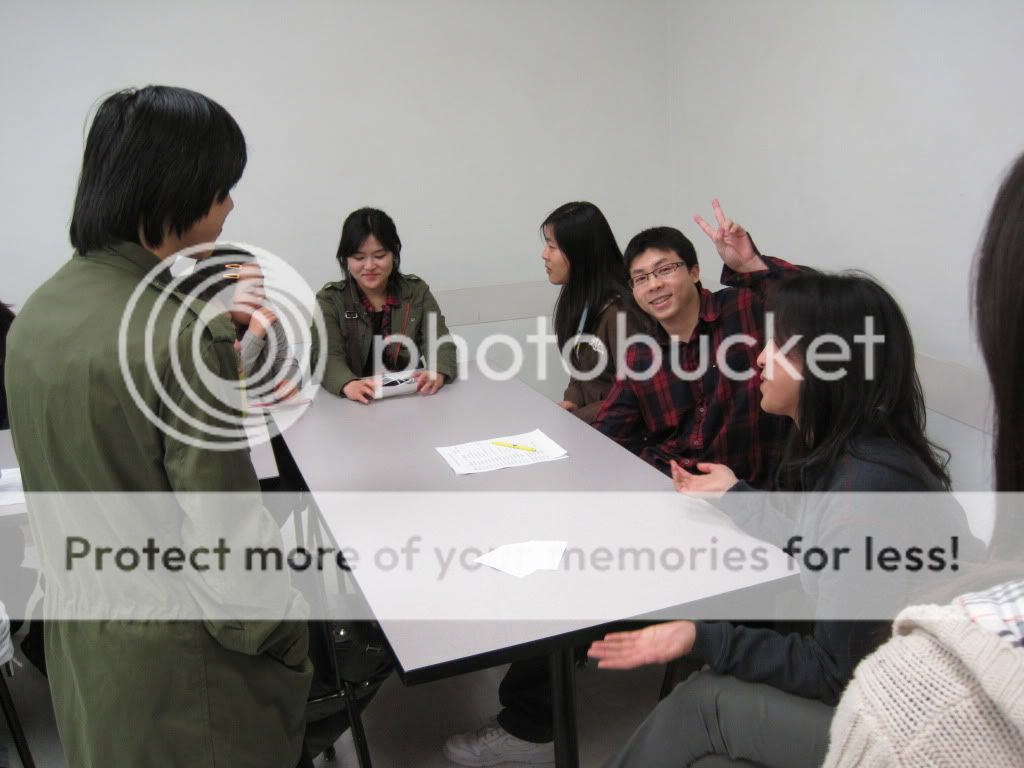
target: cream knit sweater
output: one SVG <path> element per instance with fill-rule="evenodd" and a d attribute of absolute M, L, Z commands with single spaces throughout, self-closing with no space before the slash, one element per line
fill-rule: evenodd
<path fill-rule="evenodd" d="M 1024 650 L 969 619 L 962 605 L 956 602 L 947 606 L 910 606 L 896 618 L 892 639 L 860 664 L 838 707 L 831 728 L 830 750 L 824 763 L 827 768 L 866 767 L 964 767 L 1005 768 L 1024 765 Z"/>

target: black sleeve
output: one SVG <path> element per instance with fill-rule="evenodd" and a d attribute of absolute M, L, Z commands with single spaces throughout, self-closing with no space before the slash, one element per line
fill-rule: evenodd
<path fill-rule="evenodd" d="M 696 640 L 691 656 L 709 665 L 714 672 L 732 675 L 744 681 L 765 683 L 781 690 L 832 705 L 836 704 L 860 660 L 886 639 L 887 622 L 821 621 L 815 623 L 814 635 L 784 634 L 772 629 L 747 627 L 726 622 L 696 622 Z"/>

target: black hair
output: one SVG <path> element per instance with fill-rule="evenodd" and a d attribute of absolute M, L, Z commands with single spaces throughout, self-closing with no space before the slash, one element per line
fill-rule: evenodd
<path fill-rule="evenodd" d="M 238 124 L 222 106 L 207 97 L 187 89 L 165 86 L 149 86 L 139 89 L 125 89 L 106 98 L 97 110 L 88 134 L 70 228 L 70 241 L 79 254 L 121 241 L 140 242 L 140 233 L 150 247 L 159 247 L 168 231 L 179 237 L 207 214 L 213 203 L 223 201 L 240 178 L 247 162 L 246 143 Z"/>
<path fill-rule="evenodd" d="M 842 339 L 850 352 L 849 360 L 816 360 L 816 365 L 825 375 L 847 372 L 829 381 L 804 367 L 796 423 L 784 452 L 778 478 L 779 486 L 788 490 L 807 490 L 837 464 L 844 452 L 856 452 L 857 437 L 886 436 L 918 459 L 924 469 L 948 489 L 951 484 L 947 468 L 949 454 L 931 443 L 925 435 L 926 419 L 924 396 L 916 369 L 913 340 L 906 319 L 894 298 L 873 278 L 860 273 L 828 274 L 806 271 L 780 281 L 769 295 L 766 310 L 773 313 L 776 344 L 780 347 L 796 335 L 801 337 L 793 349 L 805 359 L 810 342 L 828 333 Z M 855 339 L 866 332 L 867 319 L 873 318 L 873 333 L 884 338 L 872 345 Z M 823 344 L 823 351 L 833 352 L 835 344 Z"/>
<path fill-rule="evenodd" d="M 550 213 L 540 225 L 541 235 L 549 225 L 555 241 L 570 265 L 568 280 L 561 288 L 553 313 L 553 326 L 561 348 L 577 333 L 584 310 L 590 307 L 582 332 L 591 333 L 596 329 L 601 310 L 610 300 L 620 299 L 624 310 L 639 315 L 628 287 L 620 250 L 608 221 L 598 207 L 590 202 L 578 201 L 563 204 Z"/>
<path fill-rule="evenodd" d="M 643 230 L 632 238 L 627 245 L 623 259 L 625 268 L 628 274 L 634 259 L 644 252 L 650 249 L 673 252 L 684 262 L 687 272 L 698 266 L 698 258 L 694 245 L 680 230 L 665 226 L 661 226 Z M 698 290 L 702 287 L 699 281 L 695 284 Z"/>
<path fill-rule="evenodd" d="M 381 210 L 369 207 L 363 207 L 349 214 L 344 221 L 336 257 L 346 278 L 350 277 L 347 259 L 358 251 L 367 238 L 372 235 L 380 242 L 384 249 L 393 255 L 393 268 L 387 284 L 387 291 L 396 293 L 400 272 L 400 257 L 402 245 L 394 222 L 388 214 Z"/>
<path fill-rule="evenodd" d="M 6 337 L 15 318 L 14 314 L 9 305 L 0 301 L 0 430 L 9 428 L 5 387 L 4 383 L 6 356 Z"/>
<path fill-rule="evenodd" d="M 986 226 L 975 267 L 974 312 L 981 349 L 991 382 L 994 402 L 995 442 L 994 458 L 996 490 L 1003 493 L 1024 491 L 1024 411 L 1019 404 L 1020 393 L 1024 387 L 1024 305 L 1021 298 L 1024 294 L 1024 154 L 1014 163 L 996 195 Z M 993 537 L 993 555 L 1009 559 L 1024 557 L 1024 517 L 1018 501 L 1014 508 L 1009 498 L 1001 497 Z"/>

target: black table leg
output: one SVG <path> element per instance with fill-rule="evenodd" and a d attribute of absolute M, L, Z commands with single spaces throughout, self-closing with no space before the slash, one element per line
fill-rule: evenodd
<path fill-rule="evenodd" d="M 355 687 L 347 680 L 344 684 L 351 730 L 359 768 L 371 768 L 371 760 L 367 741 L 361 718 L 360 708 L 355 695 Z"/>
<path fill-rule="evenodd" d="M 18 754 L 25 768 L 34 768 L 35 764 L 31 755 L 28 743 L 15 710 L 13 700 L 9 692 L 6 682 L 3 678 L 4 670 L 0 665 L 0 702 L 10 731 L 15 743 Z"/>
<path fill-rule="evenodd" d="M 576 714 L 575 679 L 575 661 L 573 648 L 569 646 L 552 653 L 550 658 L 555 757 L 556 768 L 579 768 L 579 761 Z"/>

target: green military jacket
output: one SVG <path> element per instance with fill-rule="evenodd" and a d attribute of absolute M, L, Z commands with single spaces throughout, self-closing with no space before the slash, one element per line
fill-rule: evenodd
<path fill-rule="evenodd" d="M 238 375 L 233 330 L 227 320 L 201 328 L 188 310 L 178 330 L 172 324 L 183 299 L 174 294 L 160 307 L 161 288 L 149 286 L 139 293 L 138 315 L 156 317 L 150 334 L 141 323 L 130 323 L 125 338 L 127 367 L 139 390 L 133 398 L 118 360 L 119 326 L 131 294 L 159 260 L 137 244 L 124 243 L 74 257 L 28 299 L 8 339 L 6 378 L 14 442 L 29 500 L 30 521 L 44 569 L 62 559 L 64 542 L 34 516 L 31 492 L 232 492 L 231 497 L 257 500 L 244 519 L 225 520 L 208 507 L 201 516 L 182 501 L 178 522 L 183 538 L 230 527 L 265 544 L 280 544 L 280 531 L 258 499 L 258 482 L 247 449 L 219 450 L 194 446 L 189 440 L 217 420 L 184 395 L 183 386 L 197 384 L 199 363 L 224 378 Z M 99 768 L 154 766 L 257 766 L 289 768 L 299 760 L 311 671 L 306 624 L 302 621 L 169 621 L 157 612 L 152 621 L 56 621 L 46 624 L 45 648 L 58 728 L 69 767 Z M 47 582 L 45 604 L 48 614 L 63 601 L 75 599 L 76 582 L 58 571 Z M 299 610 L 281 615 L 303 618 L 305 602 L 287 582 L 273 587 Z M 143 409 L 159 415 L 177 436 L 149 421 Z M 150 339 L 153 375 L 146 375 L 146 336 Z M 176 349 L 181 361 L 177 374 L 171 370 L 171 351 Z M 140 517 L 151 510 L 140 500 Z M 167 391 L 162 398 L 155 378 Z"/>
<path fill-rule="evenodd" d="M 369 374 L 363 368 L 371 350 L 373 333 L 369 316 L 353 286 L 342 280 L 326 284 L 317 294 L 317 301 L 325 322 L 326 340 L 321 351 L 319 342 L 314 344 L 314 351 L 327 354 L 321 386 L 339 396 L 344 386 L 351 381 Z M 398 295 L 401 305 L 391 310 L 391 334 L 403 333 L 414 341 L 426 367 L 446 376 L 449 382 L 457 375 L 456 349 L 453 342 L 435 343 L 449 334 L 443 315 L 426 282 L 413 274 L 405 274 L 398 277 Z M 409 351 L 403 347 L 399 353 L 398 366 L 405 369 L 409 364 Z M 436 338 L 430 335 L 428 317 L 436 316 Z"/>

